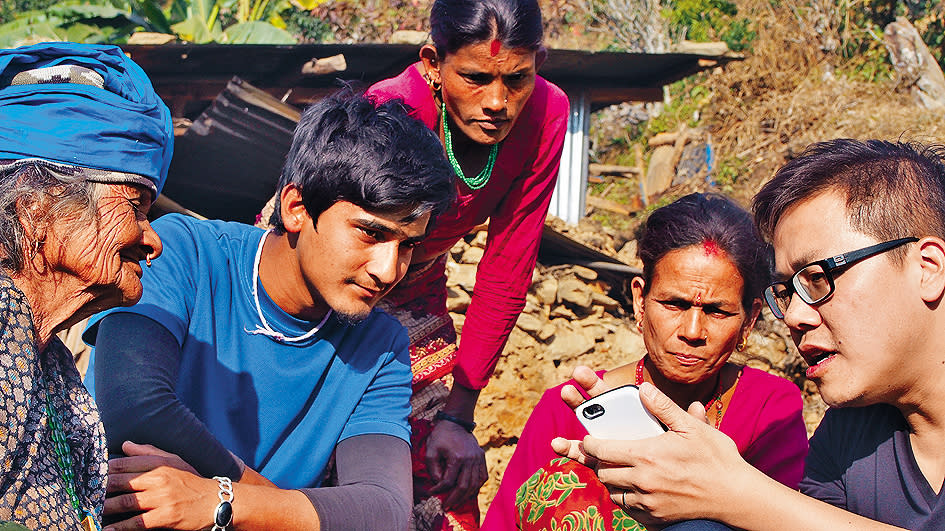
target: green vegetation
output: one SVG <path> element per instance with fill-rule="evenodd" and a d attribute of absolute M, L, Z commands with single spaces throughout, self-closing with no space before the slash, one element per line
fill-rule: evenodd
<path fill-rule="evenodd" d="M 747 49 L 756 36 L 756 32 L 751 29 L 750 21 L 746 18 L 737 18 L 738 11 L 735 3 L 725 0 L 671 0 L 663 15 L 669 20 L 671 29 L 674 33 L 683 32 L 687 39 L 700 42 L 718 40 L 724 41 L 732 51 L 742 51 Z"/>
<path fill-rule="evenodd" d="M 124 43 L 134 32 L 143 31 L 172 34 L 185 41 L 197 43 L 216 42 L 234 44 L 296 44 L 299 38 L 288 31 L 291 20 L 293 32 L 308 40 L 325 37 L 324 23 L 305 21 L 299 14 L 309 12 L 320 0 L 246 0 L 4 0 L 0 12 L 0 46 L 11 47 L 24 43 L 48 40 L 64 40 L 95 43 Z"/>

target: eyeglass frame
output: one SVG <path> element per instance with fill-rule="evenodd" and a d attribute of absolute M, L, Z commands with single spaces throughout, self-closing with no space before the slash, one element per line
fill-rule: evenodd
<path fill-rule="evenodd" d="M 908 243 L 918 242 L 920 238 L 912 237 L 906 237 L 879 243 L 824 259 L 811 262 L 798 269 L 787 281 L 774 282 L 765 288 L 763 296 L 769 308 L 776 318 L 784 320 L 784 314 L 777 303 L 778 298 L 774 293 L 774 287 L 783 285 L 789 290 L 788 307 L 794 294 L 798 295 L 805 304 L 812 305 L 820 304 L 831 297 L 835 290 L 833 271 L 844 269 L 866 259 L 894 249 Z M 825 295 L 813 301 L 805 290 L 798 288 L 799 281 L 798 277 L 803 271 L 814 265 L 820 265 L 829 285 L 829 290 Z"/>

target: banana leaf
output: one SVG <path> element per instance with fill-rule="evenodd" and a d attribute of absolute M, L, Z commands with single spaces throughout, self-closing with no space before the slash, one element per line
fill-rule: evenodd
<path fill-rule="evenodd" d="M 229 44 L 297 44 L 296 40 L 291 34 L 268 23 L 257 21 L 235 24 L 227 28 L 224 33 L 225 38 L 222 42 Z"/>

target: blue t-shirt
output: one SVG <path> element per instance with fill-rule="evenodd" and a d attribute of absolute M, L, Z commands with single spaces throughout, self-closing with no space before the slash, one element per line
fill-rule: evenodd
<path fill-rule="evenodd" d="M 803 493 L 867 518 L 912 530 L 924 529 L 939 530 L 945 529 L 945 496 L 935 493 L 919 468 L 911 448 L 908 426 L 899 410 L 886 404 L 857 408 L 830 408 L 810 441 L 810 448 L 800 489 Z"/>
<path fill-rule="evenodd" d="M 168 329 L 181 346 L 181 360 L 176 388 L 177 398 L 193 412 L 225 447 L 283 489 L 318 486 L 331 453 L 340 440 L 363 434 L 393 435 L 410 443 L 408 422 L 411 374 L 406 331 L 397 320 L 377 309 L 355 326 L 330 318 L 311 339 L 298 343 L 282 343 L 265 336 L 248 333 L 260 324 L 252 292 L 253 264 L 263 230 L 242 224 L 217 221 L 202 221 L 179 215 L 167 215 L 154 222 L 154 228 L 163 242 L 163 254 L 143 271 L 143 299 L 134 307 L 114 309 L 94 317 L 89 328 L 110 312 L 133 312 L 151 318 Z M 261 309 L 272 328 L 289 336 L 300 336 L 318 324 L 300 320 L 284 312 L 267 296 L 260 281 L 258 286 Z"/>

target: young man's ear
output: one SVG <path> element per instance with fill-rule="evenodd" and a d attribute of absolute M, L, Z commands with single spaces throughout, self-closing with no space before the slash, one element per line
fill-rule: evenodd
<path fill-rule="evenodd" d="M 945 241 L 935 237 L 926 237 L 917 242 L 921 271 L 920 290 L 923 300 L 927 303 L 939 302 L 945 295 Z"/>
<path fill-rule="evenodd" d="M 300 190 L 292 183 L 288 183 L 282 190 L 280 194 L 280 212 L 283 225 L 288 233 L 297 233 L 301 231 L 305 223 L 309 222 L 311 218 L 304 204 Z"/>

